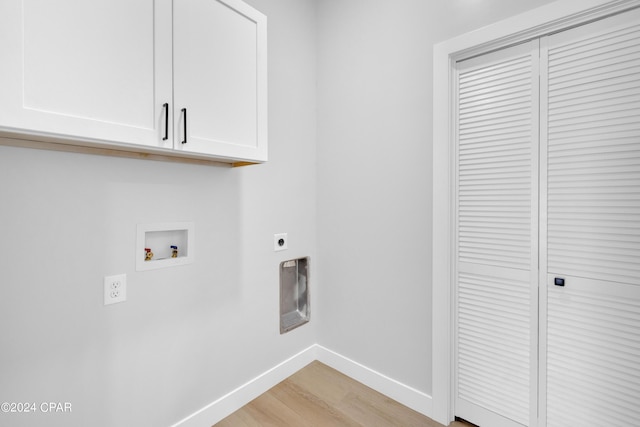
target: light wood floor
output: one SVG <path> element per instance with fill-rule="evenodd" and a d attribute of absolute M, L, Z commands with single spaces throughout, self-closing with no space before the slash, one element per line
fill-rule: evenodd
<path fill-rule="evenodd" d="M 332 427 L 337 426 L 378 427 L 396 426 L 401 427 L 444 427 L 444 426 L 395 401 L 319 362 L 315 361 L 218 423 L 214 427 Z M 453 422 L 450 427 L 466 427 L 464 423 Z"/>

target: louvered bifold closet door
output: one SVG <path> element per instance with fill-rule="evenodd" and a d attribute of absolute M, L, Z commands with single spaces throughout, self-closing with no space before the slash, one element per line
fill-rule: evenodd
<path fill-rule="evenodd" d="M 456 70 L 458 111 L 456 125 L 457 141 L 456 232 L 455 356 L 455 415 L 482 426 L 508 426 L 529 425 L 535 409 L 535 380 L 536 368 L 537 258 L 537 229 L 538 91 L 538 43 L 533 42 L 457 63 Z"/>
<path fill-rule="evenodd" d="M 640 12 L 634 11 L 548 37 L 542 40 L 542 62 L 543 76 L 542 181 L 543 210 L 547 211 L 548 223 L 542 225 L 541 246 L 548 245 L 547 253 L 541 256 L 542 280 L 544 314 L 542 352 L 542 395 L 542 415 L 548 427 L 587 426 L 640 426 Z"/>

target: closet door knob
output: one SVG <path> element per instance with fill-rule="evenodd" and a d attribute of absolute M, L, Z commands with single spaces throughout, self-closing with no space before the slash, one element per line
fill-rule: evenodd
<path fill-rule="evenodd" d="M 556 277 L 554 280 L 554 284 L 557 286 L 561 286 L 561 287 L 565 286 L 565 279 L 563 278 Z"/>
<path fill-rule="evenodd" d="M 168 139 L 168 129 L 169 109 L 169 104 L 164 102 L 163 107 L 165 111 L 165 136 L 161 139 L 166 140 Z"/>
<path fill-rule="evenodd" d="M 184 139 L 182 142 L 182 144 L 186 144 L 187 142 L 187 110 L 186 108 L 182 108 L 183 118 L 183 125 L 184 123 L 183 129 Z"/>

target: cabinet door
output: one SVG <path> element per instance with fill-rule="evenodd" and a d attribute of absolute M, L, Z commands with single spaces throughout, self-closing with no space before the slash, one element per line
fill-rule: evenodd
<path fill-rule="evenodd" d="M 106 141 L 116 143 L 162 146 L 165 129 L 164 102 L 169 103 L 171 94 L 171 3 L 165 0 L 96 0 L 88 2 L 83 0 L 3 0 L 0 4 L 0 81 L 0 129 L 88 141 Z M 171 147 L 171 135 L 163 144 Z"/>
<path fill-rule="evenodd" d="M 240 1 L 230 0 L 174 0 L 174 52 L 175 148 L 179 150 L 213 155 L 229 159 L 253 161 L 267 161 L 266 82 L 266 17 Z"/>

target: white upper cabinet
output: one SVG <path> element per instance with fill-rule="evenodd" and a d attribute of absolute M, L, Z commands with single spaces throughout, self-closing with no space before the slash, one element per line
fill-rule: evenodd
<path fill-rule="evenodd" d="M 184 151 L 214 154 L 227 157 L 244 158 L 265 161 L 267 157 L 266 143 L 267 137 L 266 106 L 266 27 L 263 16 L 240 1 L 234 0 L 184 0 L 173 2 L 174 67 L 175 125 L 176 148 Z"/>
<path fill-rule="evenodd" d="M 266 86 L 266 17 L 238 0 L 62 0 L 53 2 L 44 0 L 3 0 L 0 5 L 0 131 L 4 134 L 26 134 L 30 139 L 57 138 L 78 145 L 97 145 L 145 152 L 217 159 L 225 161 L 267 161 Z M 185 134 L 183 109 L 186 109 L 187 141 L 183 143 Z"/>
<path fill-rule="evenodd" d="M 170 4 L 164 12 L 165 29 L 154 25 L 154 0 L 110 0 L 89 2 L 81 0 L 48 1 L 44 0 L 5 0 L 0 6 L 0 85 L 2 96 L 0 100 L 0 125 L 3 130 L 13 130 L 23 133 L 170 148 L 173 141 L 162 139 L 162 104 L 171 100 L 171 34 L 167 27 L 170 23 Z M 161 9 L 156 11 L 158 19 L 164 13 Z"/>

